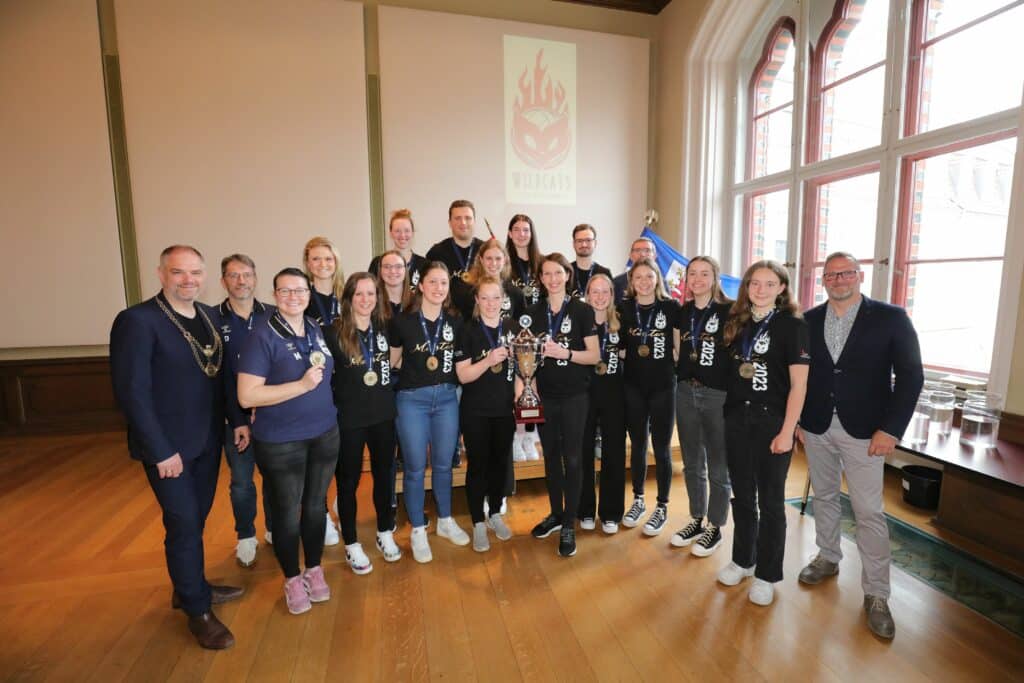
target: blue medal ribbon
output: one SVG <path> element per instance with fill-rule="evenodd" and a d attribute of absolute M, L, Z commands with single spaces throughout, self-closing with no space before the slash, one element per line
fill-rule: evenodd
<path fill-rule="evenodd" d="M 467 272 L 472 262 L 475 243 L 471 241 L 467 254 L 464 256 L 461 249 L 453 239 L 452 242 L 453 251 L 455 252 L 456 258 L 460 266 L 460 272 Z"/>
<path fill-rule="evenodd" d="M 742 358 L 744 362 L 750 362 L 752 351 L 757 339 L 763 334 L 775 312 L 774 308 L 764 319 L 759 322 L 751 334 L 746 335 L 743 340 L 742 349 Z"/>
<path fill-rule="evenodd" d="M 422 329 L 428 348 L 430 356 L 435 356 L 439 342 L 444 320 L 443 313 L 439 314 L 435 331 L 432 338 L 428 331 L 426 321 L 421 310 L 418 314 Z"/>
<path fill-rule="evenodd" d="M 585 296 L 586 286 L 592 276 L 595 265 L 593 262 L 587 273 L 587 277 L 585 282 L 581 277 L 582 273 L 579 269 L 575 262 L 574 262 L 572 266 L 576 276 L 576 280 L 577 290 L 581 296 Z"/>
<path fill-rule="evenodd" d="M 498 342 L 503 335 L 503 321 L 499 318 L 496 337 L 492 337 L 489 328 L 484 324 L 483 320 L 480 320 L 480 325 L 489 346 L 489 349 L 492 350 L 498 347 Z"/>
<path fill-rule="evenodd" d="M 641 337 L 640 341 L 641 345 L 646 345 L 648 337 L 650 333 L 651 324 L 657 308 L 656 302 L 652 307 L 647 318 L 646 322 L 641 320 L 640 309 L 639 303 L 635 302 L 634 304 L 637 323 L 640 328 Z"/>
<path fill-rule="evenodd" d="M 372 320 L 369 324 L 367 332 L 367 341 L 364 342 L 363 334 L 357 329 L 357 337 L 363 357 L 363 359 L 368 371 L 373 369 L 373 351 L 374 329 L 373 331 Z"/>
<path fill-rule="evenodd" d="M 568 297 L 565 297 L 561 308 L 557 316 L 554 319 L 549 305 L 545 307 L 546 309 L 549 335 L 552 340 L 554 340 L 556 335 L 556 330 L 559 330 L 567 308 Z"/>
<path fill-rule="evenodd" d="M 330 312 L 325 311 L 320 294 L 314 290 L 312 295 L 321 317 L 321 324 L 325 326 L 330 325 L 339 314 L 339 308 L 337 300 L 333 293 L 329 295 L 330 307 Z"/>
<path fill-rule="evenodd" d="M 280 312 L 276 312 L 275 317 L 278 322 L 293 338 L 300 352 L 304 354 L 308 358 L 314 349 L 315 336 L 310 334 L 310 325 L 305 325 L 306 329 L 305 337 L 298 336 L 286 320 L 281 316 Z"/>
<path fill-rule="evenodd" d="M 693 308 L 690 319 L 691 337 L 691 345 L 694 352 L 698 351 L 699 341 L 699 334 L 704 328 L 710 315 L 713 310 L 713 302 L 709 302 L 708 306 L 703 312 L 698 322 L 697 314 L 698 310 L 695 302 Z M 694 324 L 696 321 L 698 324 Z"/>

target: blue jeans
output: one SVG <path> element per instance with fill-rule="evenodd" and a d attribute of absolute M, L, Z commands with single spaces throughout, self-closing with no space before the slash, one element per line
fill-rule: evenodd
<path fill-rule="evenodd" d="M 396 426 L 403 456 L 403 492 L 408 516 L 414 527 L 424 526 L 424 478 L 429 448 L 431 462 L 432 484 L 438 517 L 451 517 L 452 462 L 459 435 L 459 410 L 456 387 L 450 383 L 399 391 L 396 399 L 397 411 Z"/>
<path fill-rule="evenodd" d="M 253 478 L 256 464 L 253 444 L 240 454 L 234 444 L 233 428 L 227 424 L 225 428 L 224 453 L 231 473 L 230 490 L 230 499 L 235 521 L 235 530 L 239 540 L 256 536 L 255 524 L 257 493 Z M 266 482 L 264 478 L 262 488 L 263 507 L 266 531 L 272 531 L 270 506 L 268 500 Z"/>
<path fill-rule="evenodd" d="M 691 518 L 707 517 L 709 522 L 719 528 L 727 523 L 731 492 L 726 453 L 724 407 L 726 391 L 682 381 L 677 384 L 676 400 L 677 425 L 684 467 L 684 478 L 688 494 Z"/>

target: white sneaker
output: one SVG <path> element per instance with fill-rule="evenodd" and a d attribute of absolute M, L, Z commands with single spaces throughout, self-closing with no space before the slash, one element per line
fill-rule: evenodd
<path fill-rule="evenodd" d="M 619 524 L 615 522 L 611 521 L 606 521 L 602 523 L 602 531 L 606 534 L 616 534 L 619 530 Z"/>
<path fill-rule="evenodd" d="M 359 542 L 345 545 L 346 560 L 353 572 L 358 575 L 364 575 L 372 572 L 373 567 L 371 562 Z"/>
<path fill-rule="evenodd" d="M 340 544 L 340 539 L 337 527 L 335 525 L 329 513 L 326 513 L 326 522 L 324 542 L 324 546 L 334 546 Z"/>
<path fill-rule="evenodd" d="M 257 537 L 248 537 L 238 541 L 236 548 L 236 559 L 239 565 L 245 568 L 248 568 L 254 565 L 256 560 L 256 552 L 258 545 Z"/>
<path fill-rule="evenodd" d="M 487 525 L 483 522 L 473 524 L 473 549 L 478 552 L 486 552 L 490 550 L 490 545 L 487 530 Z"/>
<path fill-rule="evenodd" d="M 586 517 L 580 520 L 580 528 L 584 530 L 594 530 L 596 527 L 596 520 L 592 517 Z"/>
<path fill-rule="evenodd" d="M 470 539 L 467 533 L 461 529 L 453 517 L 444 517 L 438 519 L 437 534 L 439 537 L 446 538 L 456 545 L 463 546 L 470 544 Z"/>
<path fill-rule="evenodd" d="M 527 457 L 523 447 L 525 433 L 520 433 L 516 432 L 514 436 L 512 446 L 513 462 L 522 462 L 527 460 Z"/>
<path fill-rule="evenodd" d="M 486 523 L 488 527 L 492 529 L 499 540 L 506 541 L 510 539 L 513 535 L 510 529 L 506 524 L 501 514 L 489 516 Z"/>
<path fill-rule="evenodd" d="M 265 541 L 268 545 L 272 545 L 273 541 L 272 532 L 268 530 L 269 531 L 265 531 L 265 536 L 264 534 Z"/>
<path fill-rule="evenodd" d="M 378 548 L 384 557 L 385 561 L 390 562 L 395 562 L 401 559 L 402 554 L 400 549 L 397 545 L 394 540 L 392 531 L 377 532 L 377 539 L 376 543 Z"/>
<path fill-rule="evenodd" d="M 733 561 L 718 571 L 717 577 L 717 581 L 722 584 L 728 586 L 734 586 L 738 584 L 747 577 L 753 576 L 754 572 L 754 567 L 742 568 Z"/>
<path fill-rule="evenodd" d="M 500 508 L 497 514 L 507 514 L 507 498 L 503 496 Z M 485 519 L 489 517 L 491 513 L 487 499 L 485 498 L 483 502 L 483 511 Z"/>
<path fill-rule="evenodd" d="M 423 527 L 413 527 L 410 538 L 413 556 L 416 561 L 420 563 L 427 563 L 432 561 L 432 556 L 427 533 L 427 529 L 424 525 Z"/>
<path fill-rule="evenodd" d="M 774 596 L 774 589 L 773 584 L 761 579 L 755 578 L 749 590 L 748 597 L 752 603 L 762 606 L 768 606 L 773 602 Z"/>

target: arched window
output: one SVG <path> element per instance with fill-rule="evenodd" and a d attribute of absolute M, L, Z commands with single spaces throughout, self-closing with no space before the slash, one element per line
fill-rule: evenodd
<path fill-rule="evenodd" d="M 753 72 L 750 82 L 750 147 L 747 177 L 756 178 L 790 168 L 791 162 L 794 92 L 795 52 L 795 21 L 785 16 L 774 27 L 765 43 L 762 55 Z"/>

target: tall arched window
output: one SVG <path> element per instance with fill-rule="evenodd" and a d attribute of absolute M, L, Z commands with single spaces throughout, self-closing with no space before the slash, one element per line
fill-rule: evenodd
<path fill-rule="evenodd" d="M 751 126 L 748 177 L 755 178 L 790 168 L 791 162 L 794 93 L 795 47 L 795 22 L 786 16 L 776 24 L 765 43 L 762 56 L 754 70 L 750 83 L 750 114 Z"/>

